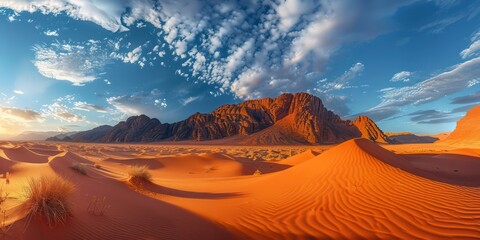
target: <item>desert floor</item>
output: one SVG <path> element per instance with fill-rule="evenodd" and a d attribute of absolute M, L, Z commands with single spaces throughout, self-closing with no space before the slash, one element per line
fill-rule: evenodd
<path fill-rule="evenodd" d="M 364 139 L 357 139 L 333 146 L 234 146 L 154 144 L 85 144 L 38 142 L 0 142 L 0 173 L 10 172 L 8 185 L 4 174 L 0 181 L 3 192 L 8 194 L 7 200 L 0 207 L 6 211 L 0 218 L 3 239 L 289 239 L 346 238 L 423 239 L 480 238 L 480 150 L 431 144 L 379 145 Z M 69 199 L 73 213 L 66 223 L 49 226 L 43 217 L 34 216 L 25 210 L 25 190 L 29 180 L 44 175 L 59 175 L 75 184 L 75 190 Z M 132 184 L 126 172 L 129 165 L 147 165 L 153 177 L 151 183 Z M 70 167 L 77 162 L 86 168 L 86 175 L 81 174 Z"/>

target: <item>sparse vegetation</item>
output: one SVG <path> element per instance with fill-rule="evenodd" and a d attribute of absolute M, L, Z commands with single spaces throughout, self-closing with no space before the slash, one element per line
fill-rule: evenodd
<path fill-rule="evenodd" d="M 129 166 L 127 169 L 127 173 L 129 177 L 129 181 L 133 183 L 150 182 L 152 177 L 149 171 L 147 170 L 149 170 L 148 166 L 144 165 L 136 165 L 132 166 Z"/>
<path fill-rule="evenodd" d="M 29 180 L 26 190 L 26 200 L 25 205 L 31 217 L 43 217 L 51 228 L 59 223 L 65 223 L 67 219 L 71 216 L 71 208 L 68 199 L 73 192 L 75 188 L 73 184 L 60 176 L 44 176 L 39 178 L 33 178 Z"/>
<path fill-rule="evenodd" d="M 100 164 L 96 163 L 95 162 L 94 167 L 97 169 L 102 169 L 102 166 Z"/>
<path fill-rule="evenodd" d="M 255 176 L 260 175 L 263 173 L 258 169 L 254 172 L 253 176 L 254 175 Z"/>
<path fill-rule="evenodd" d="M 74 170 L 81 174 L 86 175 L 87 175 L 86 169 L 84 165 L 80 163 L 75 163 L 70 166 L 73 170 Z"/>
<path fill-rule="evenodd" d="M 4 176 L 6 180 L 6 184 L 9 184 L 10 182 L 10 173 L 8 172 L 7 171 L 4 175 Z"/>
<path fill-rule="evenodd" d="M 7 225 L 8 216 L 6 212 L 6 210 L 3 206 L 8 197 L 8 193 L 4 193 L 2 188 L 0 188 L 0 215 L 1 213 L 0 220 L 0 231 L 1 229 L 3 239 L 5 239 L 7 234 L 7 233 L 12 226 L 13 225 Z"/>

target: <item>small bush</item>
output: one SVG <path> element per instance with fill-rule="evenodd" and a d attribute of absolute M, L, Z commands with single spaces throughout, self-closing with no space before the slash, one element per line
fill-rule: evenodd
<path fill-rule="evenodd" d="M 71 165 L 71 168 L 79 173 L 82 173 L 80 174 L 86 175 L 87 174 L 85 166 L 79 163 L 75 163 Z"/>
<path fill-rule="evenodd" d="M 100 164 L 96 163 L 95 162 L 94 167 L 97 169 L 102 169 L 102 166 Z"/>
<path fill-rule="evenodd" d="M 255 176 L 260 175 L 263 173 L 258 169 L 254 172 L 253 176 L 254 175 Z"/>
<path fill-rule="evenodd" d="M 149 170 L 148 166 L 144 165 L 137 165 L 133 166 L 129 166 L 127 169 L 127 173 L 129 177 L 129 181 L 133 183 L 140 182 L 151 182 L 151 175 L 148 170 Z"/>
<path fill-rule="evenodd" d="M 26 197 L 27 199 L 25 205 L 30 216 L 43 217 L 51 228 L 59 223 L 65 223 L 67 219 L 71 216 L 71 210 L 68 198 L 73 192 L 75 188 L 72 183 L 58 176 L 45 176 L 38 178 L 33 178 L 29 180 L 26 190 Z"/>

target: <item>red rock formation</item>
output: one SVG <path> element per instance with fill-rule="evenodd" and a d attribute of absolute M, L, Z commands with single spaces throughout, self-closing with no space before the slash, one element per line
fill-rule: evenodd
<path fill-rule="evenodd" d="M 171 124 L 163 124 L 156 119 L 151 119 L 145 115 L 130 117 L 126 122 L 121 122 L 115 126 L 107 134 L 95 141 L 102 142 L 144 142 L 166 140 L 178 141 L 183 140 L 194 140 L 201 141 L 218 139 L 235 136 L 249 136 L 249 143 L 273 144 L 294 142 L 299 143 L 319 143 L 323 144 L 338 143 L 353 138 L 362 136 L 363 131 L 358 129 L 351 121 L 343 120 L 336 114 L 326 109 L 318 97 L 305 93 L 289 94 L 285 93 L 276 98 L 268 98 L 246 101 L 239 104 L 222 105 L 211 113 L 206 114 L 196 113 L 182 121 Z M 384 135 L 370 119 L 367 132 L 373 134 L 366 137 L 373 140 L 381 140 Z"/>
<path fill-rule="evenodd" d="M 442 144 L 456 145 L 466 147 L 480 147 L 480 105 L 474 107 L 466 113 L 466 115 L 458 121 L 455 130 L 449 135 L 444 139 L 436 142 Z"/>
<path fill-rule="evenodd" d="M 369 139 L 375 142 L 382 143 L 391 143 L 391 141 L 388 136 L 383 133 L 375 123 L 375 122 L 366 116 L 358 116 L 353 122 L 354 125 L 359 129 L 361 133 L 361 137 L 364 138 Z"/>

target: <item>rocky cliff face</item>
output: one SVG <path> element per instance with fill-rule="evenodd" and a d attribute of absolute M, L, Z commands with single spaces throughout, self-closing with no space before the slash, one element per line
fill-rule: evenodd
<path fill-rule="evenodd" d="M 359 129 L 361 133 L 361 137 L 364 138 L 369 139 L 375 142 L 382 143 L 392 143 L 388 136 L 384 134 L 382 130 L 375 124 L 375 122 L 366 116 L 358 116 L 353 122 L 354 125 Z"/>
<path fill-rule="evenodd" d="M 449 135 L 444 139 L 435 143 L 452 145 L 464 147 L 473 147 L 477 148 L 480 147 L 480 105 L 474 107 L 466 113 L 466 115 L 458 121 L 455 130 Z"/>
<path fill-rule="evenodd" d="M 182 121 L 171 124 L 166 123 L 162 124 L 159 120 L 150 118 L 144 115 L 130 117 L 127 121 L 121 122 L 96 141 L 101 142 L 147 142 L 165 140 L 179 141 L 184 140 L 194 140 L 199 141 L 219 139 L 234 136 L 250 136 L 255 133 L 262 133 L 262 139 L 273 139 L 294 137 L 296 142 L 313 143 L 338 143 L 353 138 L 362 136 L 362 133 L 367 132 L 368 138 L 376 141 L 383 139 L 384 135 L 372 121 L 368 118 L 368 130 L 362 130 L 351 121 L 343 120 L 336 114 L 326 109 L 318 97 L 305 93 L 283 94 L 276 98 L 268 98 L 246 101 L 239 104 L 222 105 L 211 113 L 205 114 L 197 113 Z"/>

